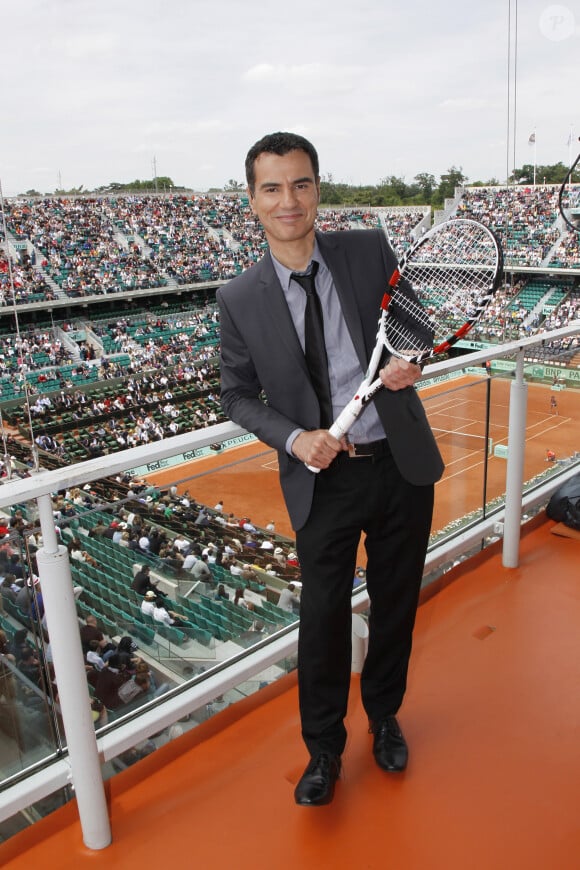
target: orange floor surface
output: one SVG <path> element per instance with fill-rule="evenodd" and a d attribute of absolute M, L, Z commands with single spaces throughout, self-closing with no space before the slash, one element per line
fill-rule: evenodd
<path fill-rule="evenodd" d="M 114 843 L 107 849 L 92 853 L 84 847 L 74 802 L 0 847 L 0 864 L 7 870 L 28 870 L 33 867 L 141 870 L 148 868 L 336 868 L 376 868 L 380 870 L 574 870 L 580 866 L 580 541 L 550 533 L 555 523 L 538 520 L 522 539 L 518 569 L 503 569 L 498 546 L 455 570 L 419 608 L 408 693 L 399 717 L 410 746 L 410 764 L 405 774 L 386 774 L 375 766 L 359 696 L 357 677 L 353 677 L 343 777 L 331 806 L 301 809 L 293 803 L 292 789 L 306 762 L 297 715 L 297 692 L 293 675 L 234 706 L 107 783 Z"/>

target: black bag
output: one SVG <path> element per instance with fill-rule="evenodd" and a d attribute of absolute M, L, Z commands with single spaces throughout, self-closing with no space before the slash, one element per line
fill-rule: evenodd
<path fill-rule="evenodd" d="M 546 508 L 546 512 L 549 518 L 562 523 L 573 529 L 580 531 L 580 474 L 577 474 L 554 492 Z"/>

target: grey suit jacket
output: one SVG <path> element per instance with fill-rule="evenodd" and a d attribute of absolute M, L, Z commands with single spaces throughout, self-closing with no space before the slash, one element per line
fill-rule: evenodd
<path fill-rule="evenodd" d="M 235 422 L 256 434 L 258 438 L 278 451 L 281 484 L 293 528 L 299 530 L 308 519 L 316 476 L 300 462 L 287 454 L 285 446 L 288 437 L 297 426 L 309 430 L 318 428 L 320 423 L 318 401 L 310 381 L 303 352 L 281 287 L 270 258 L 267 254 L 260 262 L 218 290 L 221 334 L 221 399 L 224 412 Z M 364 371 L 375 343 L 380 303 L 396 261 L 382 231 L 355 230 L 316 234 L 319 248 L 332 274 L 350 335 Z M 381 390 L 374 400 L 396 463 L 403 477 L 415 485 L 429 485 L 440 479 L 443 463 L 420 401 L 414 388 L 399 391 Z"/>

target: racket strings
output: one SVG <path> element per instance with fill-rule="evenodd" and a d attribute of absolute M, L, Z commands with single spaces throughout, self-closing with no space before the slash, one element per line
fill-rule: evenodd
<path fill-rule="evenodd" d="M 446 333 L 477 317 L 490 299 L 497 273 L 498 254 L 495 241 L 485 228 L 480 225 L 458 221 L 449 223 L 446 230 L 427 239 L 425 245 L 419 245 L 407 266 L 405 273 L 421 303 L 430 314 L 436 317 L 436 342 Z"/>
<path fill-rule="evenodd" d="M 456 314 L 460 316 L 473 309 L 477 310 L 481 304 L 488 300 L 495 274 L 495 269 L 483 267 L 477 271 L 463 268 L 442 268 L 419 264 L 410 268 L 406 275 L 423 306 L 440 316 L 442 311 Z"/>
<path fill-rule="evenodd" d="M 408 323 L 409 319 L 432 331 L 435 329 L 435 324 L 432 319 L 428 310 L 424 305 L 418 303 L 410 297 L 402 294 L 398 294 L 393 299 L 390 305 L 389 311 L 390 315 L 395 317 L 404 323 Z"/>
<path fill-rule="evenodd" d="M 466 267 L 471 268 L 488 265 L 496 261 L 498 252 L 496 243 L 492 235 L 485 226 L 476 222 L 460 219 L 449 221 L 436 228 L 425 236 L 424 240 L 419 242 L 409 255 L 411 261 L 415 263 L 425 262 L 448 267 L 452 266 L 457 268 Z"/>
<path fill-rule="evenodd" d="M 409 355 L 416 352 L 431 349 L 433 342 L 433 331 L 429 332 L 421 333 L 416 327 L 414 328 L 404 323 L 391 314 L 386 323 L 385 328 L 388 341 L 391 347 L 400 352 Z"/>
<path fill-rule="evenodd" d="M 430 233 L 411 251 L 401 265 L 400 273 L 411 286 L 417 299 L 406 294 L 403 288 L 394 295 L 389 307 L 387 337 L 393 348 L 402 352 L 427 350 L 448 340 L 451 335 L 465 329 L 465 324 L 471 324 L 477 319 L 494 293 L 501 257 L 496 240 L 484 225 L 460 219 L 450 221 Z"/>
<path fill-rule="evenodd" d="M 389 313 L 393 324 L 392 329 L 397 331 L 396 340 L 401 340 L 407 346 L 423 349 L 428 346 L 428 337 L 437 343 L 445 336 L 468 321 L 475 319 L 490 298 L 490 287 L 496 273 L 488 270 L 479 272 L 435 269 L 424 264 L 409 267 L 405 274 L 418 298 L 420 303 L 402 293 L 396 294 L 391 303 Z M 409 346 L 409 340 L 416 335 L 415 341 Z"/>

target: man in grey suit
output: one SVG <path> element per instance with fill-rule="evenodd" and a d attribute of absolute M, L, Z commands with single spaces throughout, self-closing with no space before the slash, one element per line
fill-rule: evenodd
<path fill-rule="evenodd" d="M 309 807 L 331 802 L 346 740 L 345 725 L 351 665 L 351 593 L 359 543 L 364 532 L 367 555 L 367 586 L 371 602 L 369 646 L 361 678 L 361 695 L 373 737 L 373 754 L 378 765 L 386 771 L 401 771 L 407 766 L 408 749 L 395 716 L 403 700 L 416 611 L 433 507 L 433 486 L 444 466 L 414 386 L 421 369 L 397 358 L 388 359 L 380 375 L 385 386 L 350 429 L 348 439 L 336 440 L 329 432 L 329 408 L 304 354 L 306 338 L 304 276 L 311 275 L 322 313 L 331 417 L 336 417 L 355 392 L 366 369 L 375 340 L 380 302 L 396 260 L 381 230 L 317 233 L 314 228 L 319 198 L 319 159 L 311 142 L 288 132 L 267 135 L 251 148 L 245 161 L 251 207 L 263 225 L 269 247 L 261 261 L 218 291 L 221 328 L 222 405 L 228 416 L 277 450 L 281 485 L 294 530 L 302 577 L 298 672 L 302 735 L 311 758 L 295 790 L 296 803 Z"/>

